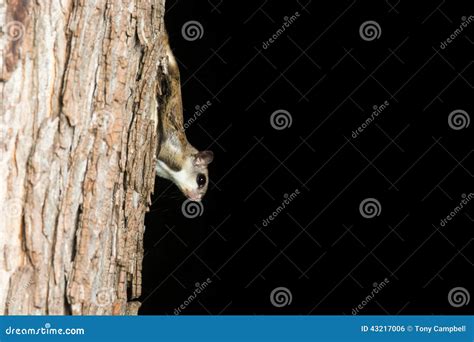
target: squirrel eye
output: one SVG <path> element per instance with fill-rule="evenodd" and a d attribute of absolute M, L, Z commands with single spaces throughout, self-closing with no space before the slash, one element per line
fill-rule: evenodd
<path fill-rule="evenodd" d="M 203 174 L 198 174 L 196 180 L 198 187 L 200 188 L 204 187 L 204 186 L 206 183 L 206 176 Z"/>

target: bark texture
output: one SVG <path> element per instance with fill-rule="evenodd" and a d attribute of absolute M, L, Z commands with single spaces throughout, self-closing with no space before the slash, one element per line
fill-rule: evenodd
<path fill-rule="evenodd" d="M 115 314 L 137 314 L 141 289 L 141 269 L 143 253 L 144 216 L 148 208 L 155 177 L 154 163 L 157 144 L 157 94 L 167 61 L 164 57 L 164 0 L 63 0 L 45 1 L 23 0 L 0 0 L 0 101 L 0 312 L 4 314 Z"/>

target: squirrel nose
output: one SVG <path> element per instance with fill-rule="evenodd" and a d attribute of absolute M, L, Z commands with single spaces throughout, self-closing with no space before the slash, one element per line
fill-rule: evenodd
<path fill-rule="evenodd" d="M 191 191 L 187 190 L 186 192 L 185 190 L 185 194 L 187 198 L 193 201 L 200 202 L 202 198 L 202 195 L 196 192 Z"/>
<path fill-rule="evenodd" d="M 199 194 L 195 194 L 195 195 L 190 196 L 190 198 L 192 201 L 196 201 L 197 202 L 201 201 L 202 197 L 203 196 Z"/>

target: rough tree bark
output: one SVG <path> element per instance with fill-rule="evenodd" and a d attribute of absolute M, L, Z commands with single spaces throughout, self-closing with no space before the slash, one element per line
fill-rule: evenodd
<path fill-rule="evenodd" d="M 0 0 L 0 203 L 2 214 L 0 218 L 0 314 L 137 314 L 141 289 L 141 268 L 143 252 L 144 215 L 148 208 L 155 178 L 154 161 L 157 144 L 156 128 L 159 85 L 167 66 L 162 47 L 164 31 L 163 19 L 165 0 L 63 0 L 45 1 L 23 0 Z"/>

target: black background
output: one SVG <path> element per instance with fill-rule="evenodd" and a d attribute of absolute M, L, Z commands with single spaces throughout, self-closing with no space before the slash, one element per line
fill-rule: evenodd
<path fill-rule="evenodd" d="M 439 223 L 462 201 L 462 196 L 473 192 L 473 124 L 456 131 L 448 125 L 449 113 L 462 109 L 473 117 L 473 22 L 444 49 L 439 47 L 473 11 L 471 1 L 448 2 L 410 1 L 334 1 L 330 2 L 269 0 L 251 2 L 168 0 L 166 21 L 172 47 L 180 64 L 186 121 L 196 109 L 210 100 L 211 106 L 186 130 L 189 141 L 199 149 L 213 149 L 216 159 L 210 167 L 211 186 L 204 200 L 202 216 L 192 219 L 184 217 L 181 208 L 184 198 L 173 184 L 157 178 L 153 207 L 146 220 L 144 278 L 141 314 L 172 314 L 208 276 L 213 282 L 180 314 L 349 314 L 371 293 L 373 286 L 387 278 L 389 283 L 361 310 L 359 314 L 472 314 L 472 304 L 454 308 L 448 301 L 449 290 L 460 286 L 472 293 L 472 242 L 473 223 L 472 202 L 443 227 Z M 180 29 L 190 20 L 196 20 L 203 26 L 203 38 L 192 41 L 185 40 Z M 291 305 L 273 307 L 269 295 L 276 287 L 285 287 L 292 293 Z M 358 28 L 367 20 L 377 21 L 381 30 L 380 38 L 368 41 L 362 39 Z M 292 126 L 276 131 L 270 123 L 271 114 L 280 109 L 291 113 Z M 358 207 L 365 198 L 375 198 L 381 205 L 379 216 L 363 218 Z M 297 188 L 301 194 L 266 227 L 261 223 Z M 386 100 L 390 105 L 354 139 L 351 134 Z M 297 11 L 300 15 L 266 50 L 262 45 Z"/>

